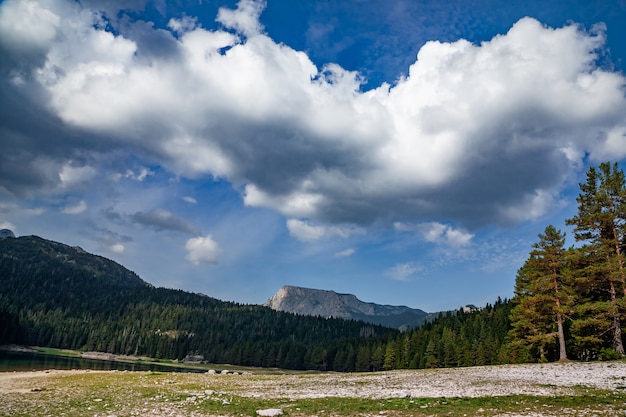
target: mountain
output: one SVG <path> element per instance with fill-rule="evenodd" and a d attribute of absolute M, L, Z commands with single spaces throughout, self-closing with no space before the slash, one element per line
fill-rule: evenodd
<path fill-rule="evenodd" d="M 11 230 L 7 229 L 1 229 L 0 232 L 0 239 L 7 238 L 15 238 L 15 236 L 13 232 Z"/>
<path fill-rule="evenodd" d="M 333 291 L 305 288 L 294 286 L 283 286 L 278 292 L 267 301 L 264 305 L 274 310 L 311 316 L 332 317 L 359 320 L 388 327 L 405 329 L 420 326 L 430 317 L 429 313 L 404 306 L 383 305 L 361 301 L 355 295 L 337 293 Z"/>
<path fill-rule="evenodd" d="M 221 301 L 205 295 L 170 289 L 156 288 L 116 262 L 100 256 L 90 254 L 79 247 L 74 247 L 33 236 L 0 239 L 0 344 L 12 343 L 79 350 L 138 355 L 181 360 L 186 357 L 201 356 L 206 362 L 293 369 L 354 370 L 357 350 L 380 346 L 399 331 L 362 322 L 295 315 L 256 305 L 244 305 Z"/>

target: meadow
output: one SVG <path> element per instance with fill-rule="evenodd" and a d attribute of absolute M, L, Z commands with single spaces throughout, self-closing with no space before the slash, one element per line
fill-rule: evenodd
<path fill-rule="evenodd" d="M 509 416 L 626 416 L 626 361 L 585 363 L 574 362 L 525 365 L 512 365 L 367 373 L 290 373 L 254 371 L 220 373 L 140 372 L 120 371 L 58 370 L 0 373 L 0 416 L 128 417 L 133 416 L 158 417 L 241 416 L 270 415 L 305 416 Z"/>

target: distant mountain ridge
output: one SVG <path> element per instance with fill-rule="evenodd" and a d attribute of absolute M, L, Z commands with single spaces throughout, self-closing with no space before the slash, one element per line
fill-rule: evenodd
<path fill-rule="evenodd" d="M 314 289 L 286 285 L 279 289 L 277 293 L 267 300 L 264 306 L 272 308 L 273 310 L 311 316 L 330 317 L 359 320 L 394 328 L 413 328 L 421 325 L 432 316 L 428 313 L 419 309 L 415 309 L 405 306 L 399 306 L 383 305 L 359 300 L 355 295 L 338 293 L 334 291 Z"/>

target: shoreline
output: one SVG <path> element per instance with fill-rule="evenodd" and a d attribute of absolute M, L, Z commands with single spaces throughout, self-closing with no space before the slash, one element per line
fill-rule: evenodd
<path fill-rule="evenodd" d="M 258 368 L 225 364 L 217 364 L 195 361 L 182 361 L 167 359 L 160 359 L 143 356 L 125 355 L 94 351 L 85 351 L 85 352 L 74 350 L 21 345 L 12 344 L 10 345 L 0 345 L 0 352 L 27 353 L 63 358 L 93 360 L 97 361 L 146 366 L 151 366 L 167 368 L 173 371 L 180 370 L 187 370 L 193 372 L 237 372 L 244 373 L 248 372 L 271 373 L 310 373 L 318 371 L 300 371 L 284 370 L 276 368 Z"/>

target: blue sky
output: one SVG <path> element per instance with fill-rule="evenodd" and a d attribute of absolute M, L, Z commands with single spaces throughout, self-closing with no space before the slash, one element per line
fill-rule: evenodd
<path fill-rule="evenodd" d="M 154 285 L 187 290 L 242 303 L 262 303 L 285 284 L 353 293 L 362 300 L 438 311 L 512 296 L 515 275 L 541 231 L 549 224 L 568 232 L 563 220 L 575 214 L 578 185 L 588 167 L 609 160 L 626 165 L 626 108 L 624 67 L 626 58 L 626 1 L 613 1 L 350 1 L 117 1 L 11 0 L 0 2 L 0 226 L 21 235 L 35 234 L 114 259 Z"/>

